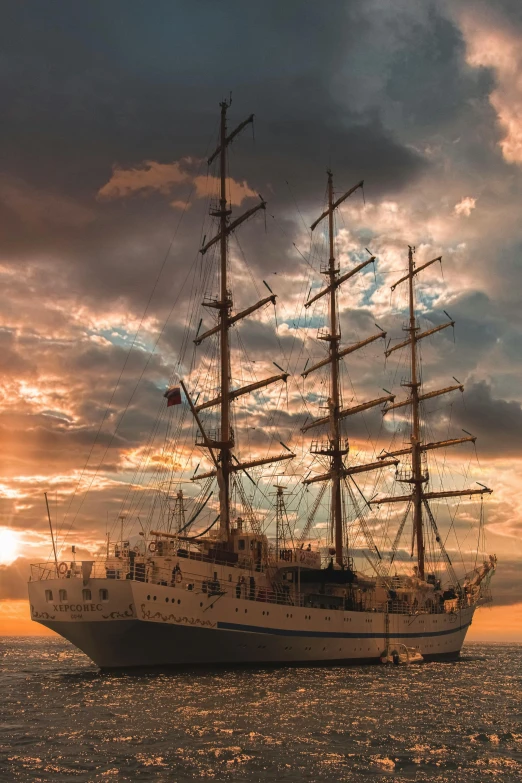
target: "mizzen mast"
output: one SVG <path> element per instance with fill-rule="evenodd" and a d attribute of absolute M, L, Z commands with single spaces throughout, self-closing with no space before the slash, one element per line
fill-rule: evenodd
<path fill-rule="evenodd" d="M 467 442 L 475 442 L 476 438 L 471 436 L 424 444 L 422 438 L 420 419 L 420 404 L 424 401 L 457 390 L 463 392 L 465 387 L 460 383 L 420 395 L 422 383 L 419 371 L 417 344 L 422 339 L 455 324 L 452 320 L 421 333 L 417 324 L 415 308 L 414 277 L 421 271 L 437 262 L 441 262 L 442 257 L 437 257 L 417 267 L 414 261 L 414 249 L 410 245 L 408 253 L 408 274 L 399 279 L 391 288 L 392 292 L 401 282 L 408 281 L 408 305 L 409 315 L 408 326 L 404 329 L 409 335 L 407 339 L 397 344 L 385 352 L 386 357 L 400 348 L 410 346 L 410 381 L 400 384 L 410 389 L 410 394 L 407 399 L 387 405 L 383 413 L 411 405 L 411 447 L 382 454 L 379 459 L 411 454 L 411 474 L 404 476 L 398 475 L 398 480 L 412 485 L 412 494 L 387 497 L 370 501 L 370 505 L 378 505 L 382 503 L 407 502 L 412 504 L 413 512 L 413 531 L 417 560 L 418 574 L 421 579 L 425 579 L 425 554 L 423 508 L 425 509 L 431 526 L 446 558 L 451 563 L 442 545 L 435 521 L 428 504 L 428 500 L 462 496 L 490 494 L 492 490 L 488 488 L 434 492 L 425 492 L 424 487 L 429 481 L 429 473 L 427 469 L 423 471 L 423 454 L 430 450 L 452 446 Z"/>
<path fill-rule="evenodd" d="M 331 480 L 331 527 L 335 549 L 335 557 L 337 565 L 342 568 L 344 564 L 343 555 L 343 518 L 342 481 L 354 473 L 380 469 L 388 465 L 396 465 L 398 461 L 394 459 L 365 465 L 346 468 L 344 464 L 344 457 L 349 451 L 348 441 L 343 443 L 341 435 L 341 420 L 348 416 L 395 399 L 394 395 L 388 395 L 344 410 L 341 404 L 342 394 L 339 371 L 340 358 L 380 338 L 386 338 L 386 333 L 381 331 L 377 334 L 344 349 L 340 349 L 341 332 L 338 314 L 337 291 L 341 284 L 376 260 L 373 255 L 342 276 L 336 262 L 334 244 L 334 214 L 336 209 L 351 195 L 364 185 L 364 180 L 358 183 L 334 201 L 333 174 L 328 169 L 328 207 L 311 226 L 312 232 L 324 218 L 328 216 L 328 233 L 329 255 L 328 265 L 323 271 L 329 284 L 305 303 L 305 309 L 327 294 L 329 298 L 328 312 L 329 332 L 318 337 L 329 343 L 329 350 L 327 358 L 310 367 L 302 373 L 303 377 L 329 364 L 330 368 L 330 392 L 328 403 L 329 412 L 327 416 L 305 424 L 302 428 L 302 432 L 324 424 L 329 424 L 329 433 L 328 444 L 317 444 L 311 448 L 313 453 L 330 456 L 330 467 L 328 472 L 305 480 L 305 484 Z"/>

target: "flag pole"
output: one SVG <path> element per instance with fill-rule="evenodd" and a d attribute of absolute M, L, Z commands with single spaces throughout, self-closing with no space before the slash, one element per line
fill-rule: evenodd
<path fill-rule="evenodd" d="M 54 556 L 56 571 L 58 575 L 58 567 L 56 547 L 53 532 L 50 512 L 47 494 L 45 491 L 44 494 L 46 505 L 49 524 Z"/>

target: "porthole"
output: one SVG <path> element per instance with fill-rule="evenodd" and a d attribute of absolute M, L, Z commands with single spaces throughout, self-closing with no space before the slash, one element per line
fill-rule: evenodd
<path fill-rule="evenodd" d="M 157 597 L 155 596 L 153 596 L 153 601 L 156 601 L 157 599 Z"/>
<path fill-rule="evenodd" d="M 82 594 L 83 600 L 86 601 L 90 601 L 92 600 L 92 596 L 91 591 L 90 589 L 83 589 Z"/>
<path fill-rule="evenodd" d="M 150 594 L 148 595 L 147 596 L 147 600 L 150 600 L 151 598 Z M 85 591 L 84 592 L 85 594 Z"/>
<path fill-rule="evenodd" d="M 178 605 L 182 602 L 181 601 L 179 598 L 177 601 Z"/>
<path fill-rule="evenodd" d="M 203 607 L 203 603 L 201 601 L 200 603 L 200 607 Z"/>
<path fill-rule="evenodd" d="M 99 595 L 100 601 L 105 602 L 109 601 L 109 593 L 107 589 L 100 589 L 99 591 Z"/>
<path fill-rule="evenodd" d="M 51 590 L 45 590 L 45 597 L 47 602 L 52 602 L 53 600 L 53 594 Z"/>
<path fill-rule="evenodd" d="M 62 589 L 62 590 L 59 591 L 59 600 L 60 602 L 64 602 L 67 601 L 67 591 Z"/>
<path fill-rule="evenodd" d="M 165 599 L 166 604 L 167 603 L 169 602 L 169 598 L 167 596 Z"/>

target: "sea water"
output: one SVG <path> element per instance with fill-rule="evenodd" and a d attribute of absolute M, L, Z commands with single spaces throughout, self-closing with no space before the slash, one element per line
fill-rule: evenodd
<path fill-rule="evenodd" d="M 87 657 L 60 638 L 0 638 L 0 781 L 148 781 L 175 783 L 194 780 L 247 781 L 416 781 L 474 783 L 475 781 L 522 781 L 522 645 L 468 644 L 459 662 L 431 663 L 409 666 L 240 668 L 128 673 L 100 673 Z"/>

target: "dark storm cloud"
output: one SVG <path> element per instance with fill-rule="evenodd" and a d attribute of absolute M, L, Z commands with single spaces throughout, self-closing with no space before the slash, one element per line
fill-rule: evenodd
<path fill-rule="evenodd" d="M 254 109 L 259 116 L 256 145 L 243 140 L 232 148 L 232 168 L 272 199 L 274 210 L 294 206 L 284 181 L 291 180 L 301 204 L 321 202 L 326 164 L 336 165 L 349 186 L 353 177 L 369 177 L 374 193 L 398 189 L 419 173 L 424 165 L 418 154 L 398 143 L 384 126 L 375 107 L 363 113 L 352 110 L 332 95 L 331 84 L 350 51 L 350 44 L 367 31 L 368 22 L 358 2 L 331 5 L 328 15 L 311 3 L 265 3 L 262 9 L 237 3 L 225 9 L 207 1 L 191 7 L 178 3 L 155 3 L 154 12 L 137 2 L 78 6 L 60 2 L 33 7 L 11 4 L 3 31 L 4 67 L 1 72 L 3 102 L 0 144 L 4 177 L 1 219 L 4 252 L 13 258 L 46 257 L 70 288 L 76 284 L 86 299 L 123 297 L 140 302 L 150 271 L 165 252 L 176 218 L 163 198 L 133 199 L 124 204 L 95 203 L 95 194 L 108 181 L 113 164 L 135 166 L 145 159 L 170 162 L 186 155 L 204 155 L 216 126 L 218 100 L 231 86 L 236 94 L 230 117 L 231 125 Z M 186 233 L 176 241 L 175 253 L 184 268 L 197 248 L 201 213 L 185 216 Z"/>
<path fill-rule="evenodd" d="M 490 90 L 493 82 L 492 76 L 486 71 L 473 71 L 464 65 L 465 53 L 465 43 L 460 31 L 453 21 L 442 13 L 443 5 L 438 3 L 426 3 L 422 12 L 417 18 L 413 10 L 406 19 L 408 44 L 407 49 L 389 61 L 385 82 L 385 94 L 392 101 L 400 105 L 401 109 L 403 129 L 407 135 L 431 133 L 434 128 L 450 133 L 460 125 L 459 119 L 469 118 L 469 108 L 474 105 L 474 111 Z"/>
<path fill-rule="evenodd" d="M 463 406 L 459 406 L 456 415 L 457 421 L 463 428 L 467 429 L 480 436 L 480 453 L 489 456 L 505 457 L 522 455 L 522 408 L 519 402 L 500 399 L 495 399 L 492 395 L 491 389 L 487 383 L 483 382 L 472 385 L 467 389 Z"/>
<path fill-rule="evenodd" d="M 463 93 L 475 89 L 462 61 L 463 43 L 455 27 L 438 10 L 400 15 L 401 24 L 392 24 L 385 38 L 374 37 L 372 9 L 356 1 L 330 5 L 327 13 L 313 3 L 267 3 L 261 8 L 235 3 L 225 9 L 207 1 L 191 7 L 181 3 L 156 3 L 153 12 L 138 2 L 106 4 L 95 2 L 84 8 L 60 2 L 32 8 L 11 4 L 4 29 L 4 101 L 0 143 L 5 183 L 0 218 L 4 255 L 12 260 L 43 259 L 48 273 L 40 276 L 40 295 L 53 298 L 62 289 L 81 292 L 77 301 L 95 309 L 116 297 L 139 309 L 143 307 L 179 219 L 163 196 L 96 203 L 95 194 L 109 179 L 113 165 L 133 167 L 145 160 L 171 162 L 185 155 L 204 156 L 214 142 L 219 99 L 233 87 L 235 100 L 230 112 L 230 126 L 253 110 L 257 113 L 255 146 L 245 137 L 231 148 L 231 173 L 262 192 L 278 221 L 277 226 L 268 215 L 268 235 L 257 220 L 245 226 L 241 234 L 256 274 L 295 269 L 300 260 L 288 253 L 299 223 L 293 193 L 302 209 L 320 209 L 324 187 L 324 169 L 329 163 L 337 170 L 339 189 L 365 176 L 371 196 L 399 190 L 423 172 L 427 162 L 409 145 L 400 144 L 380 109 L 387 99 L 403 109 L 407 122 L 417 121 L 412 108 L 428 100 L 432 128 L 445 119 L 435 109 L 457 112 Z M 184 217 L 153 305 L 164 314 L 172 290 L 178 290 L 186 269 L 197 254 L 204 210 L 197 203 Z M 435 81 L 443 66 L 445 90 L 422 90 L 427 73 Z M 175 197 L 186 198 L 191 188 L 182 186 Z"/>
<path fill-rule="evenodd" d="M 356 41 L 369 29 L 360 1 L 331 5 L 328 14 L 311 2 L 264 3 L 262 8 L 233 2 L 226 9 L 208 1 L 191 7 L 179 2 L 158 2 L 152 10 L 139 2 L 91 3 L 85 8 L 64 2 L 44 3 L 33 9 L 12 3 L 3 28 L 5 124 L 0 137 L 15 172 L 32 170 L 34 181 L 55 181 L 79 193 L 96 190 L 112 162 L 135 163 L 145 158 L 174 159 L 188 152 L 204 152 L 216 123 L 215 102 L 231 88 L 237 91 L 237 105 L 244 111 L 259 111 L 272 137 L 261 141 L 261 156 L 273 155 L 272 142 L 279 137 L 284 145 L 279 160 L 290 158 L 306 166 L 318 161 L 324 168 L 325 156 L 337 149 L 345 161 L 350 149 L 360 151 L 375 172 L 384 164 L 398 170 L 419 165 L 414 156 L 388 140 L 376 117 L 358 122 L 330 98 L 330 84 Z M 245 99 L 260 105 L 245 107 Z M 385 152 L 395 153 L 387 164 Z M 38 141 L 34 142 L 34 127 L 38 127 Z M 379 175 L 386 181 L 386 169 Z"/>

